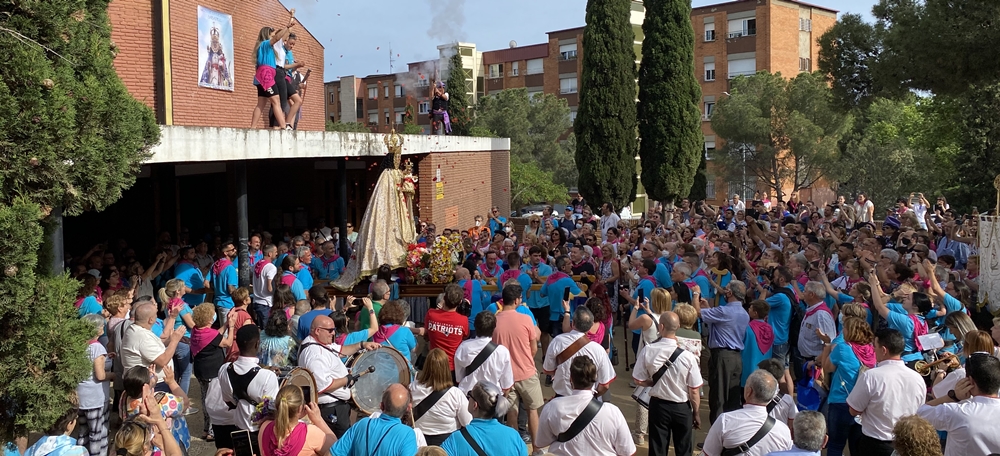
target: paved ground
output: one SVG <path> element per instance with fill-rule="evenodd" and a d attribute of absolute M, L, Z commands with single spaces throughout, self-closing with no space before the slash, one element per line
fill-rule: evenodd
<path fill-rule="evenodd" d="M 624 351 L 620 350 L 619 358 L 620 362 L 616 367 L 617 377 L 611 386 L 612 402 L 621 409 L 631 429 L 635 430 L 635 410 L 638 406 L 635 401 L 631 399 L 632 388 L 628 386 L 632 373 L 625 370 L 625 362 Z M 190 451 L 190 456 L 213 456 L 215 451 L 214 443 L 206 442 L 200 439 L 202 424 L 202 415 L 200 412 L 194 415 L 188 416 L 188 424 L 192 434 L 192 441 Z M 695 442 L 703 442 L 709 426 L 708 422 L 707 389 L 701 403 L 701 420 L 703 424 L 703 429 L 695 431 Z M 198 382 L 192 381 L 189 394 L 200 409 L 200 394 Z M 616 328 L 615 343 L 618 347 L 626 347 L 620 327 Z M 649 455 L 647 445 L 638 446 L 637 456 L 644 456 Z M 543 388 L 545 397 L 552 397 L 554 394 L 551 388 Z M 538 365 L 541 366 L 541 351 L 539 351 Z M 634 358 L 630 352 L 629 360 L 634 363 Z M 674 454 L 672 449 L 670 455 Z"/>

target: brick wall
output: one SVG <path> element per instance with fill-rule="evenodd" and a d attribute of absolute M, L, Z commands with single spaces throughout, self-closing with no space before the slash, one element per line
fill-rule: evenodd
<path fill-rule="evenodd" d="M 114 63 L 117 71 L 131 95 L 156 111 L 158 100 L 155 75 L 161 66 L 157 62 L 159 38 L 155 39 L 153 34 L 159 19 L 154 19 L 153 1 L 117 0 L 111 2 L 108 8 L 108 14 L 112 28 L 112 40 L 117 44 L 119 51 Z"/>
<path fill-rule="evenodd" d="M 767 46 L 770 50 L 770 59 L 766 61 L 769 69 L 772 73 L 780 72 L 785 78 L 791 78 L 799 74 L 799 20 L 800 14 L 797 5 L 788 6 L 772 3 L 769 9 L 769 21 L 765 22 L 758 20 L 758 33 L 760 33 L 761 24 L 766 24 L 768 30 L 767 39 Z"/>
<path fill-rule="evenodd" d="M 422 220 L 431 220 L 437 227 L 439 232 L 445 228 L 466 229 L 473 226 L 475 215 L 486 215 L 491 206 L 498 206 L 502 215 L 510 214 L 509 151 L 503 151 L 473 153 L 436 153 L 430 154 L 420 160 L 418 189 L 420 206 L 418 212 Z M 443 199 L 436 199 L 436 186 L 435 177 L 440 168 L 443 187 Z"/>
<path fill-rule="evenodd" d="M 234 0 L 171 0 L 170 5 L 170 23 L 173 123 L 179 125 L 248 128 L 252 111 L 256 103 L 256 90 L 252 83 L 255 67 L 254 45 L 261 27 L 282 25 L 288 19 L 288 10 L 277 0 L 246 1 Z M 151 6 L 160 2 L 145 0 L 116 0 L 108 7 L 113 29 L 112 38 L 121 49 L 116 65 L 131 94 L 156 109 L 162 109 L 155 88 L 158 64 L 156 60 L 161 42 L 160 35 L 153 35 L 159 20 Z M 235 91 L 231 92 L 198 87 L 198 82 L 204 62 L 198 62 L 197 9 L 198 5 L 233 16 L 234 56 L 228 56 L 232 60 Z M 323 47 L 301 24 L 293 29 L 298 38 L 294 56 L 313 70 L 303 106 L 303 115 L 298 128 L 306 130 L 324 130 L 325 112 L 323 81 Z M 311 19 L 300 14 L 308 23 Z"/>

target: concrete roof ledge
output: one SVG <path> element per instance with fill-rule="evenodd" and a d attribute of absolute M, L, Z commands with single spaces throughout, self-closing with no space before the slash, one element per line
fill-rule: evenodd
<path fill-rule="evenodd" d="M 180 126 L 161 126 L 161 143 L 152 149 L 153 155 L 147 163 L 210 162 L 240 160 L 357 157 L 377 157 L 388 153 L 384 141 L 386 134 L 303 131 L 290 131 Z M 509 138 L 493 138 L 448 136 L 402 135 L 404 155 L 434 153 L 510 151 L 510 142 Z"/>

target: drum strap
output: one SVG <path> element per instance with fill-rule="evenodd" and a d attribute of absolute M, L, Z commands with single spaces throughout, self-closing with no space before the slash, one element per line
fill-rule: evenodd
<path fill-rule="evenodd" d="M 576 437 L 581 432 L 592 422 L 600 410 L 603 404 L 597 397 L 594 397 L 583 410 L 579 416 L 572 422 L 570 426 L 565 432 L 561 433 L 557 436 L 557 441 L 564 443 L 569 441 Z"/>
<path fill-rule="evenodd" d="M 682 348 L 678 347 L 672 354 L 668 360 L 656 371 L 652 377 L 652 386 L 656 385 L 670 367 L 672 367 L 677 359 L 682 353 L 684 351 Z"/>
<path fill-rule="evenodd" d="M 413 409 L 414 421 L 419 420 L 424 415 L 448 392 L 449 389 L 434 391 L 418 403 Z"/>
<path fill-rule="evenodd" d="M 586 334 L 584 334 L 556 356 L 557 367 L 569 360 L 580 350 L 589 343 L 589 339 Z"/>
<path fill-rule="evenodd" d="M 466 427 L 462 427 L 460 430 L 461 434 L 473 450 L 478 456 L 489 456 L 483 449 L 476 441 Z"/>
<path fill-rule="evenodd" d="M 474 359 L 464 370 L 464 375 L 465 377 L 469 376 L 481 366 L 498 347 L 496 343 L 490 341 Z"/>
<path fill-rule="evenodd" d="M 252 405 L 256 406 L 257 402 L 251 399 L 248 395 L 247 391 L 250 385 L 260 370 L 260 367 L 254 367 L 247 372 L 241 375 L 236 373 L 234 366 L 231 363 L 227 370 L 228 379 L 232 388 L 232 396 L 238 400 L 244 400 Z M 231 410 L 236 408 L 238 404 L 227 402 L 227 406 Z"/>

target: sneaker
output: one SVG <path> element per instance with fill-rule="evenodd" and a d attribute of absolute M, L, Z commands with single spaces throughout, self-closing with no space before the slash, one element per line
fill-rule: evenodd
<path fill-rule="evenodd" d="M 634 434 L 633 438 L 634 440 L 634 444 L 638 446 L 645 445 L 646 443 L 645 435 L 643 434 Z"/>
<path fill-rule="evenodd" d="M 552 377 L 547 375 L 546 377 L 545 384 L 546 387 L 551 387 L 553 383 Z"/>
<path fill-rule="evenodd" d="M 531 443 L 532 441 L 531 437 L 527 434 L 526 433 L 524 434 L 520 434 L 521 439 L 523 440 L 526 445 Z"/>
<path fill-rule="evenodd" d="M 210 432 L 203 436 L 203 440 L 204 440 L 207 442 L 214 442 L 215 438 L 214 439 L 214 434 Z"/>
<path fill-rule="evenodd" d="M 545 449 L 537 448 L 531 453 L 531 456 L 544 456 L 546 453 Z"/>
<path fill-rule="evenodd" d="M 287 131 L 292 131 L 293 129 L 292 125 L 288 124 L 287 123 L 284 129 Z"/>
<path fill-rule="evenodd" d="M 703 450 L 704 444 L 704 442 L 700 443 L 697 443 L 696 446 L 698 450 Z"/>
<path fill-rule="evenodd" d="M 188 407 L 184 414 L 186 416 L 188 416 L 196 414 L 200 412 L 200 409 L 199 409 L 195 407 Z"/>
<path fill-rule="evenodd" d="M 637 386 L 634 381 L 630 381 L 629 383 L 629 387 L 632 388 L 636 388 Z"/>

